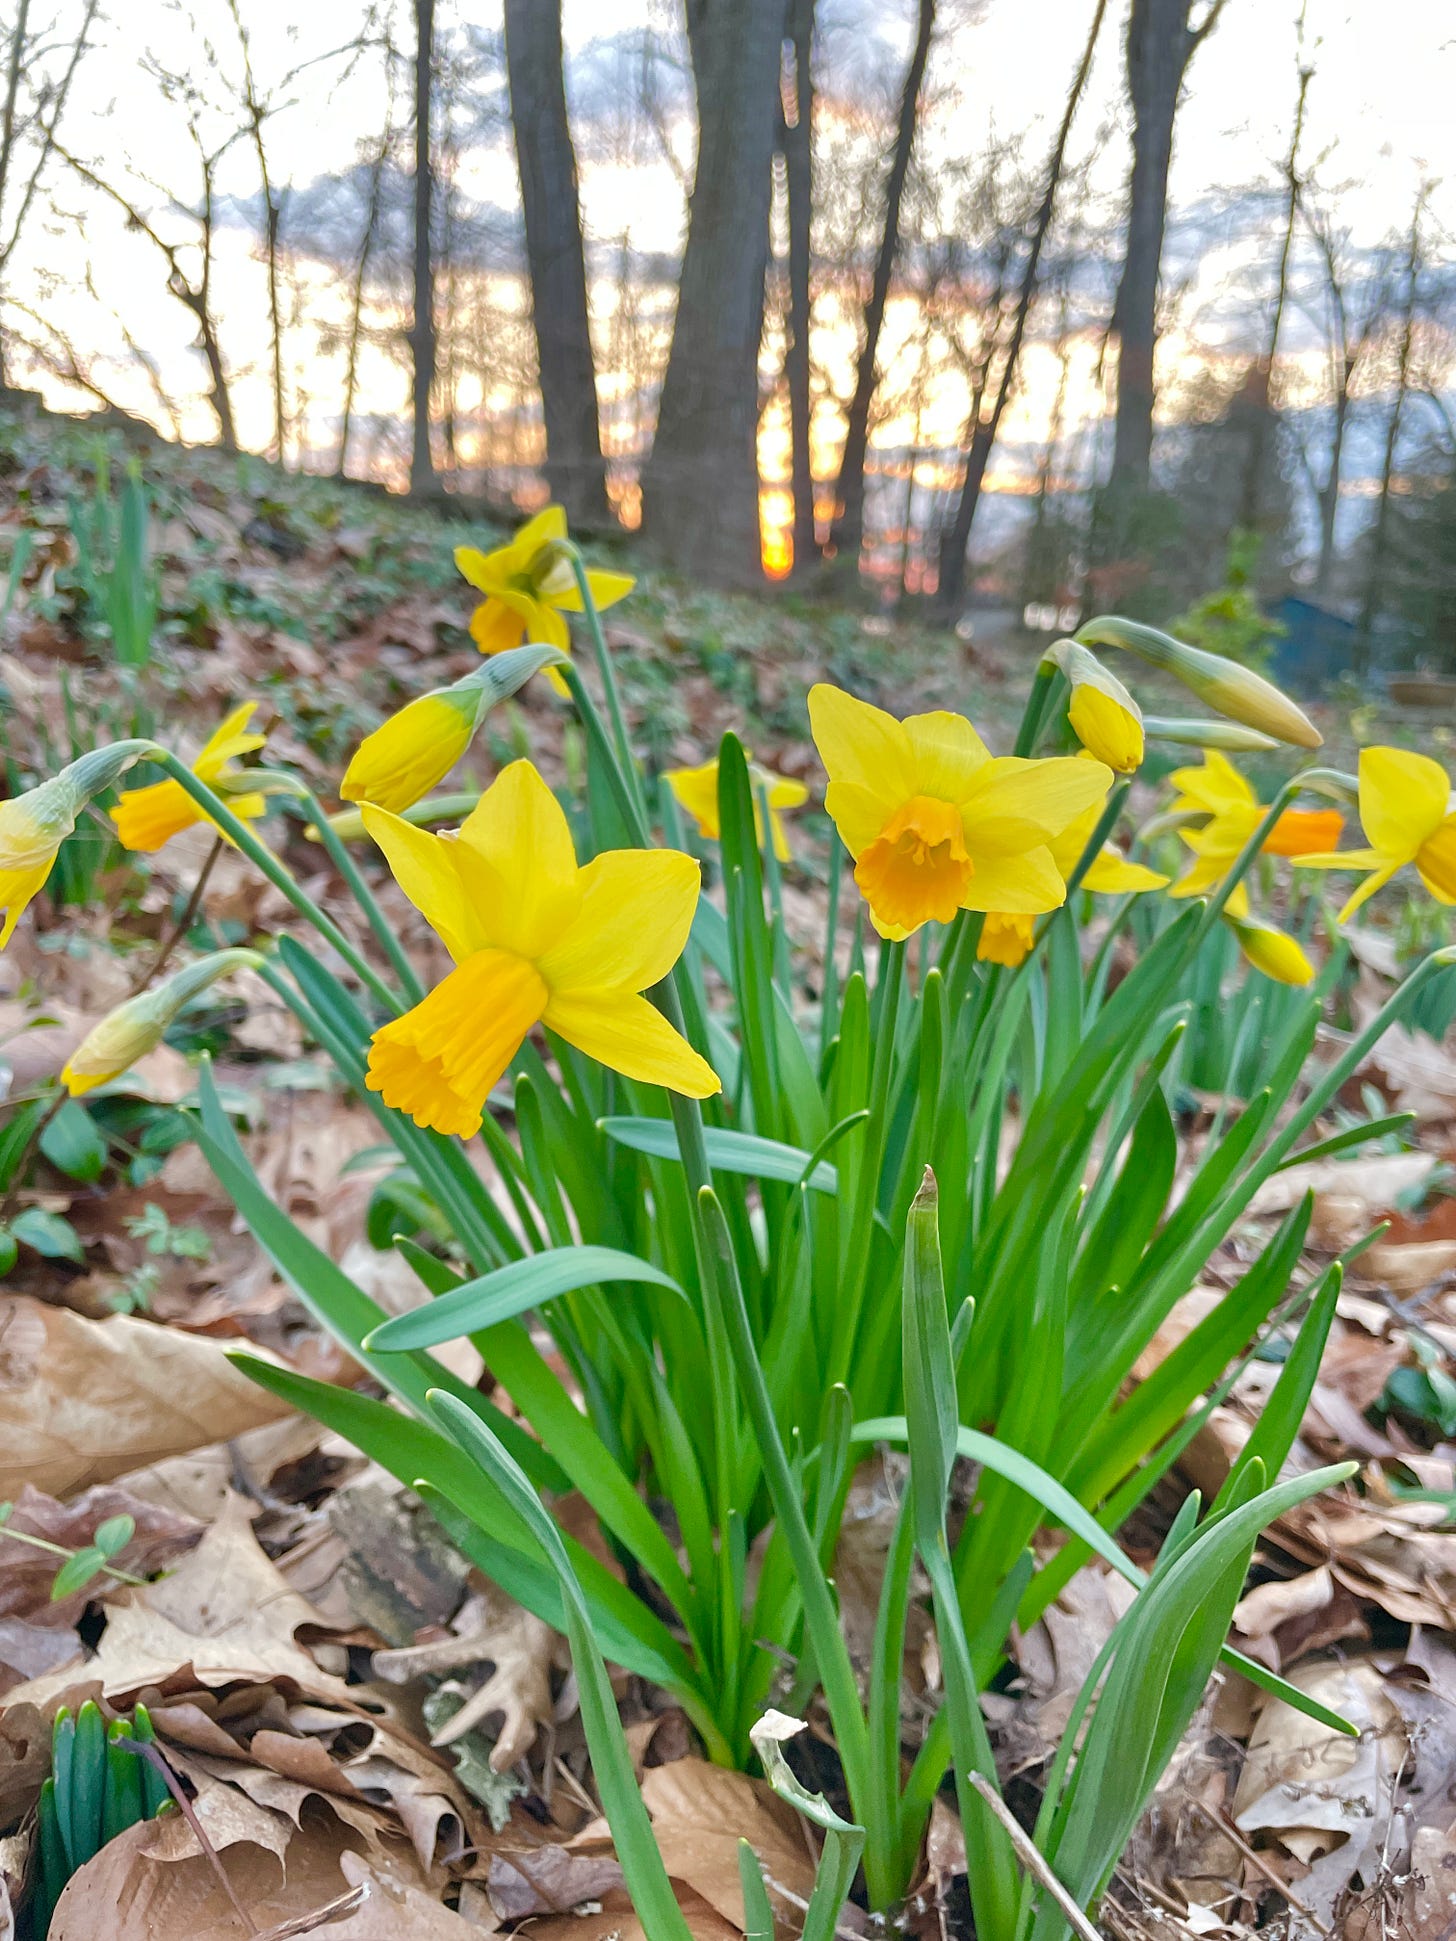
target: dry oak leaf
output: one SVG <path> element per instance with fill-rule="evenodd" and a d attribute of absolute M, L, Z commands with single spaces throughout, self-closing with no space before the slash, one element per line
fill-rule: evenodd
<path fill-rule="evenodd" d="M 15 1498 L 27 1483 L 52 1496 L 63 1496 L 177 1454 L 210 1445 L 287 1414 L 287 1407 L 233 1368 L 220 1344 L 121 1315 L 99 1322 L 24 1296 L 0 1296 L 0 1498 Z"/>
<path fill-rule="evenodd" d="M 236 1495 L 227 1500 L 217 1521 L 173 1573 L 155 1582 L 125 1590 L 107 1605 L 108 1622 L 95 1655 L 83 1668 L 39 1679 L 17 1689 L 12 1699 L 43 1705 L 77 1677 L 98 1681 L 107 1700 L 125 1702 L 150 1685 L 168 1690 L 185 1671 L 185 1690 L 244 1682 L 267 1684 L 286 1681 L 300 1691 L 358 1714 L 349 1686 L 322 1671 L 293 1634 L 301 1625 L 320 1626 L 319 1614 L 286 1580 L 259 1547 L 251 1529 L 249 1504 Z"/>
<path fill-rule="evenodd" d="M 795 1932 L 802 1926 L 803 1908 L 812 1890 L 816 1865 L 799 1815 L 763 1782 L 693 1757 L 646 1770 L 641 1788 L 669 1876 L 701 1897 L 718 1915 L 742 1932 L 747 1926 L 738 1863 L 738 1840 L 747 1839 L 760 1861 L 778 1928 Z"/>
<path fill-rule="evenodd" d="M 360 1836 L 326 1810 L 309 1816 L 301 1828 L 281 1821 L 272 1829 L 251 1816 L 278 1821 L 237 1794 L 236 1821 L 232 1828 L 198 1810 L 239 1904 L 247 1910 L 260 1935 L 275 1931 L 309 1932 L 307 1922 L 351 1887 L 365 1886 L 365 1894 L 344 1920 L 331 1920 L 323 1930 L 331 1941 L 382 1941 L 385 1935 L 421 1941 L 464 1941 L 480 1933 L 438 1903 L 405 1848 L 359 1850 Z M 171 1815 L 130 1829 L 100 1851 L 68 1884 L 53 1918 L 49 1941 L 239 1941 L 242 1930 L 235 1907 L 181 1816 Z"/>

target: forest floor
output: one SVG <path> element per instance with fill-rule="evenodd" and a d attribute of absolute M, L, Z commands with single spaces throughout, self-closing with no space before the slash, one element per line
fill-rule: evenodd
<path fill-rule="evenodd" d="M 2 1837 L 31 1812 L 48 1747 L 40 1717 L 61 1695 L 151 1696 L 160 1734 L 259 1929 L 309 1932 L 332 1901 L 329 1937 L 395 1936 L 436 1941 L 519 1928 L 535 1941 L 601 1941 L 638 1934 L 597 1812 L 562 1641 L 470 1573 L 415 1502 L 335 1437 L 286 1412 L 232 1369 L 226 1347 L 247 1342 L 317 1377 L 357 1376 L 274 1273 L 168 1109 L 193 1094 L 192 1053 L 205 1048 L 269 1193 L 385 1307 L 410 1303 L 418 1289 L 399 1257 L 370 1244 L 372 1120 L 262 986 L 248 1007 L 222 1002 L 138 1068 L 146 1095 L 126 1141 L 89 1170 L 46 1161 L 6 1204 L 38 1215 L 0 1294 L 0 1497 L 16 1501 L 13 1526 L 75 1549 L 110 1515 L 136 1519 L 119 1568 L 156 1581 L 130 1587 L 108 1577 L 53 1600 L 54 1559 L 0 1535 L 0 1936 L 25 1847 Z M 1233 1678 L 1212 1693 L 1121 1867 L 1103 1922 L 1117 1936 L 1246 1934 L 1279 1914 L 1300 1935 L 1448 1937 L 1456 1842 L 1456 1052 L 1428 1038 L 1394 1032 L 1359 1076 L 1366 1102 L 1417 1115 L 1411 1142 L 1283 1172 L 1145 1356 L 1144 1374 L 1177 1345 L 1301 1192 L 1316 1194 L 1310 1261 L 1317 1266 L 1382 1219 L 1390 1229 L 1353 1267 L 1295 1461 L 1358 1460 L 1363 1497 L 1307 1505 L 1262 1544 L 1234 1641 L 1360 1725 L 1358 1741 L 1339 1740 Z M 97 429 L 31 414 L 0 419 L 0 556 L 33 534 L 6 607 L 0 673 L 9 792 L 136 720 L 190 753 L 233 703 L 260 700 L 272 754 L 330 797 L 359 737 L 402 701 L 475 665 L 455 544 L 494 544 L 505 529 L 243 459 L 145 444 L 163 622 L 152 666 L 119 671 L 90 621 L 76 534 L 90 516 Z M 803 708 L 807 685 L 827 677 L 895 710 L 955 706 L 1006 749 L 1038 647 L 1013 634 L 968 643 L 941 629 L 785 592 L 728 597 L 650 573 L 608 620 L 636 743 L 653 768 L 704 759 L 728 727 L 767 765 L 821 787 Z M 84 1025 L 127 994 L 186 901 L 211 839 L 194 829 L 147 862 L 106 849 L 98 828 L 94 872 L 78 871 L 72 901 L 37 904 L 0 962 L 0 1052 L 12 1101 L 56 1073 Z M 762 1783 L 706 1765 L 683 1715 L 625 1677 L 618 1689 L 650 1813 L 696 1935 L 734 1941 L 746 1925 L 735 1852 L 741 1834 L 761 1851 L 788 1920 L 813 1875 L 797 1820 Z M 96 1860 L 65 1939 L 203 1941 L 242 1932 L 183 1825 Z M 1013 1677 L 985 1702 L 1007 1776 L 1038 1769 L 1121 1605 L 1115 1580 L 1089 1567 L 1021 1643 Z M 472 758 L 482 784 L 502 758 L 529 753 L 552 781 L 578 779 L 581 753 L 543 681 L 492 716 Z M 894 1494 L 873 1464 L 861 1475 L 836 1571 L 850 1632 L 868 1622 Z M 959 1822 L 938 1813 L 904 1925 L 925 1938 L 966 1934 Z M 230 852 L 214 868 L 208 905 L 228 942 L 291 926 L 290 908 Z M 1274 1372 L 1257 1361 L 1185 1456 L 1181 1490 L 1212 1476 Z M 810 810 L 784 902 L 795 943 L 822 948 L 823 818 Z M 301 825 L 272 822 L 269 837 L 340 922 L 349 916 Z M 1355 1007 L 1378 1004 L 1394 960 L 1390 937 L 1367 932 Z M 424 950 L 424 928 L 385 877 L 389 915 Z M 1352 745 L 1349 719 L 1317 710 L 1335 748 Z M 1216 1121 L 1212 1098 L 1191 1104 L 1191 1141 Z M 921 1692 L 936 1673 L 928 1653 L 906 1676 Z M 1156 1529 L 1123 1535 L 1144 1561 Z M 125 443 L 109 432 L 113 482 Z M 633 569 L 626 543 L 601 557 Z"/>

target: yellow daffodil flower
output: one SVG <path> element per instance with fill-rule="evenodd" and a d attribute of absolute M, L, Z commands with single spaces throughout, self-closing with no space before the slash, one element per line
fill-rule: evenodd
<path fill-rule="evenodd" d="M 233 813 L 244 820 L 255 820 L 266 812 L 267 800 L 264 792 L 250 787 L 246 771 L 234 766 L 238 758 L 263 746 L 266 736 L 247 732 L 258 703 L 248 701 L 229 714 L 191 764 L 193 774 L 226 800 Z M 126 790 L 110 813 L 123 846 L 134 852 L 156 852 L 181 831 L 209 818 L 178 781 L 169 777 L 140 789 Z"/>
<path fill-rule="evenodd" d="M 1060 668 L 1072 687 L 1067 717 L 1079 742 L 1096 758 L 1118 773 L 1131 774 L 1140 767 L 1145 753 L 1144 723 L 1137 703 L 1121 682 L 1085 647 L 1070 638 L 1056 643 L 1045 658 Z"/>
<path fill-rule="evenodd" d="M 1440 763 L 1427 756 L 1387 746 L 1363 748 L 1359 760 L 1359 815 L 1368 848 L 1301 855 L 1303 867 L 1358 870 L 1368 873 L 1340 911 L 1338 921 L 1344 923 L 1406 864 L 1413 864 L 1427 890 L 1440 904 L 1456 904 L 1456 810 L 1449 777 Z"/>
<path fill-rule="evenodd" d="M 0 803 L 0 908 L 6 915 L 0 934 L 0 950 L 7 945 L 24 910 L 45 884 L 60 849 L 88 802 L 113 782 L 138 759 L 146 745 L 135 741 L 111 745 L 83 756 L 35 788 Z"/>
<path fill-rule="evenodd" d="M 1202 814 L 1207 818 L 1200 829 L 1182 831 L 1182 839 L 1196 858 L 1188 871 L 1168 892 L 1173 897 L 1189 897 L 1217 887 L 1228 873 L 1268 811 L 1248 782 L 1219 751 L 1207 750 L 1202 767 L 1177 769 L 1170 778 L 1179 792 L 1171 808 L 1174 814 Z M 1338 811 L 1287 810 L 1279 817 L 1263 844 L 1263 852 L 1293 858 L 1326 847 L 1338 837 L 1344 821 Z"/>
<path fill-rule="evenodd" d="M 405 893 L 440 935 L 457 966 L 419 1005 L 373 1034 L 366 1085 L 424 1127 L 468 1137 L 478 1130 L 487 1098 L 529 1031 L 539 1022 L 576 1048 L 622 1075 L 702 1099 L 722 1089 L 714 1071 L 641 993 L 666 977 L 684 947 L 699 897 L 699 864 L 679 851 L 611 850 L 579 868 L 565 814 L 533 765 L 522 759 L 503 770 L 457 833 L 440 836 L 421 831 L 388 811 L 364 805 L 363 820 Z"/>
<path fill-rule="evenodd" d="M 71 1097 L 80 1096 L 99 1085 L 119 1077 L 163 1042 L 166 1031 L 188 1002 L 222 976 L 243 966 L 257 968 L 264 960 L 257 952 L 245 949 L 228 949 L 209 954 L 117 1007 L 94 1026 L 75 1049 L 60 1075 Z"/>
<path fill-rule="evenodd" d="M 1041 914 L 1065 901 L 1065 884 L 1047 845 L 1051 839 L 1105 797 L 1113 777 L 1102 763 L 1081 758 L 993 759 L 967 719 L 945 711 L 899 720 L 828 684 L 817 684 L 808 696 L 813 737 L 830 779 L 825 804 L 856 865 L 854 874 L 881 936 L 903 940 L 928 920 L 947 922 L 961 909 L 1024 915 Z"/>
<path fill-rule="evenodd" d="M 509 544 L 488 554 L 468 546 L 457 547 L 454 556 L 458 571 L 486 597 L 471 616 L 470 631 L 482 654 L 495 654 L 530 640 L 556 646 L 563 654 L 569 650 L 569 629 L 564 615 L 584 610 L 573 571 L 556 548 L 567 536 L 566 514 L 560 506 L 550 505 L 524 525 Z M 631 576 L 590 568 L 585 575 L 595 604 L 600 611 L 623 599 L 636 583 Z M 568 691 L 559 673 L 553 669 L 548 676 L 560 694 Z"/>
<path fill-rule="evenodd" d="M 1115 846 L 1107 842 L 1092 860 L 1082 879 L 1081 888 L 1098 894 L 1135 894 L 1166 887 L 1167 875 L 1128 860 Z M 991 912 L 985 919 L 977 949 L 978 960 L 1015 968 L 1029 955 L 1034 939 L 1034 919 L 1030 916 Z M 1064 881 L 1070 878 L 1095 830 L 1103 805 L 1095 802 L 1046 845 Z"/>
<path fill-rule="evenodd" d="M 518 690 L 532 674 L 560 657 L 557 650 L 543 644 L 506 650 L 451 685 L 415 698 L 364 739 L 350 761 L 339 789 L 342 801 L 369 802 L 399 814 L 424 798 L 467 751 L 489 709 Z"/>
<path fill-rule="evenodd" d="M 791 852 L 780 812 L 802 806 L 810 793 L 804 783 L 775 774 L 755 764 L 749 756 L 749 769 L 753 792 L 755 830 L 760 849 L 765 841 L 760 791 L 766 797 L 774 854 L 781 863 L 791 860 Z M 719 761 L 715 758 L 695 768 L 681 768 L 664 772 L 664 777 L 678 803 L 691 815 L 704 839 L 720 840 L 718 785 Z"/>
<path fill-rule="evenodd" d="M 1315 977 L 1314 967 L 1297 941 L 1286 933 L 1252 915 L 1246 886 L 1241 882 L 1233 889 L 1222 913 L 1224 920 L 1237 939 L 1243 956 L 1256 969 L 1273 980 L 1296 987 L 1307 986 Z"/>

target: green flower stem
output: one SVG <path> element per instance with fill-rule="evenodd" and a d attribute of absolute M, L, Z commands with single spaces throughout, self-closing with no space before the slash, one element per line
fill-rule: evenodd
<path fill-rule="evenodd" d="M 847 1303 L 835 1333 L 835 1357 L 827 1385 L 848 1384 L 867 1287 L 874 1241 L 874 1215 L 889 1124 L 889 1111 L 899 1010 L 905 982 L 906 942 L 902 940 L 884 944 L 875 994 L 873 1024 L 874 1046 L 870 1077 L 869 1114 L 864 1127 L 864 1143 L 857 1174 L 854 1207 L 849 1234 Z"/>
<path fill-rule="evenodd" d="M 284 864 L 258 839 L 245 822 L 175 754 L 155 743 L 146 747 L 146 756 L 173 778 L 203 811 L 206 818 L 228 838 L 292 904 L 364 983 L 374 997 L 396 1015 L 399 1009 L 398 999 L 339 927 L 304 890 Z"/>
<path fill-rule="evenodd" d="M 577 586 L 608 708 L 618 757 L 627 775 L 635 779 L 635 766 L 612 661 L 586 569 L 579 552 L 573 544 L 565 541 L 560 549 L 569 563 Z M 640 786 L 633 790 L 641 806 Z"/>
<path fill-rule="evenodd" d="M 1054 683 L 1062 677 L 1060 667 L 1043 657 L 1038 663 L 1019 727 L 1013 750 L 1015 757 L 1030 757 L 1033 753 L 1046 718 Z"/>
<path fill-rule="evenodd" d="M 374 935 L 390 960 L 410 1005 L 421 1003 L 425 990 L 394 928 L 388 921 L 365 877 L 331 823 L 327 813 L 312 790 L 295 778 L 290 778 L 290 793 L 301 803 L 325 850 L 352 892 Z"/>

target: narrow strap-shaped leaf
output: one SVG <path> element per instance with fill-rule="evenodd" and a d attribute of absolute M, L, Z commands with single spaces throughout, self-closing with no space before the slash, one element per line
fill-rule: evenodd
<path fill-rule="evenodd" d="M 824 1160 L 813 1165 L 811 1153 L 776 1140 L 736 1130 L 708 1127 L 703 1137 L 711 1170 L 747 1175 L 796 1185 L 803 1179 L 812 1190 L 829 1193 L 839 1190 L 836 1168 Z M 601 1130 L 614 1141 L 654 1157 L 681 1159 L 675 1129 L 670 1120 L 642 1118 L 606 1117 L 599 1122 Z M 859 1115 L 850 1115 L 853 1123 Z"/>
<path fill-rule="evenodd" d="M 659 1286 L 682 1295 L 677 1282 L 663 1270 L 635 1256 L 607 1247 L 575 1245 L 557 1248 L 513 1262 L 438 1297 L 429 1305 L 392 1318 L 373 1331 L 364 1344 L 373 1352 L 391 1352 L 433 1346 L 517 1317 L 564 1293 L 607 1283 L 631 1282 Z"/>

